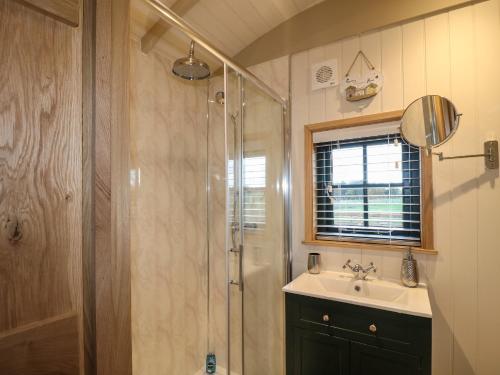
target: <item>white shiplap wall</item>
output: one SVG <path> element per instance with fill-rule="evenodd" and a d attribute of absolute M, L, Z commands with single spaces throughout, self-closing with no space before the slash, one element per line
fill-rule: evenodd
<path fill-rule="evenodd" d="M 398 278 L 401 260 L 400 253 L 354 249 L 313 248 L 302 244 L 304 232 L 303 197 L 303 125 L 310 123 L 400 109 L 418 97 L 427 94 L 439 94 L 450 98 L 463 114 L 461 125 L 453 140 L 440 148 L 445 154 L 480 153 L 483 140 L 500 137 L 500 0 L 491 0 L 477 4 L 306 51 L 292 56 L 291 66 L 293 195 L 293 228 L 294 276 L 305 270 L 307 253 L 312 250 L 321 251 L 325 268 L 338 269 L 349 258 L 356 262 L 367 263 L 372 260 L 379 268 L 381 277 Z M 497 342 L 500 335 L 500 279 L 497 272 L 500 262 L 500 182 L 497 171 L 485 171 L 483 159 L 465 159 L 456 161 L 434 162 L 435 247 L 440 253 L 436 256 L 419 256 L 420 266 L 429 283 L 434 316 L 433 333 L 433 375 L 500 374 L 499 350 Z M 310 65 L 326 59 L 337 58 L 344 75 L 360 47 L 374 64 L 384 72 L 384 86 L 382 92 L 371 100 L 360 103 L 350 103 L 341 98 L 338 88 L 310 92 Z M 367 69 L 360 64 L 355 69 Z"/>

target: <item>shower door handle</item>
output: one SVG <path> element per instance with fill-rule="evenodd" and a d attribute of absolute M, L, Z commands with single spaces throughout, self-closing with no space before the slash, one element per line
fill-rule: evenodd
<path fill-rule="evenodd" d="M 239 246 L 239 280 L 238 284 L 239 288 L 239 291 L 243 292 L 243 254 L 243 246 L 241 243 Z"/>
<path fill-rule="evenodd" d="M 238 281 L 230 280 L 229 284 L 234 285 L 238 285 L 239 289 L 239 291 L 243 291 L 243 245 L 240 244 L 238 247 L 238 250 L 231 249 L 230 251 L 236 254 L 238 254 L 238 261 L 239 266 L 238 275 Z"/>

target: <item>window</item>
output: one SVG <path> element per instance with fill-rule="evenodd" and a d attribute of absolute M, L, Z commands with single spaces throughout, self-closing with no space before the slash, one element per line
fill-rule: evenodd
<path fill-rule="evenodd" d="M 315 192 L 316 200 L 315 215 L 317 240 L 333 238 L 339 240 L 388 242 L 401 244 L 420 245 L 420 150 L 405 143 L 397 133 L 380 136 L 332 141 L 315 144 Z"/>
<path fill-rule="evenodd" d="M 243 161 L 243 183 L 244 187 L 243 204 L 243 215 L 244 227 L 247 229 L 261 229 L 265 226 L 266 212 L 265 192 L 266 190 L 266 156 L 252 156 L 250 157 L 245 157 Z M 234 198 L 235 200 L 234 189 L 234 161 L 229 159 L 228 168 L 228 180 L 231 198 L 229 204 L 231 220 L 233 220 Z"/>
<path fill-rule="evenodd" d="M 304 210 L 305 230 L 304 243 L 317 246 L 348 247 L 368 249 L 406 250 L 409 245 L 417 252 L 435 254 L 433 236 L 432 158 L 423 151 L 406 143 L 399 134 L 402 111 L 389 112 L 312 124 L 304 126 L 305 148 L 304 158 L 305 164 Z"/>

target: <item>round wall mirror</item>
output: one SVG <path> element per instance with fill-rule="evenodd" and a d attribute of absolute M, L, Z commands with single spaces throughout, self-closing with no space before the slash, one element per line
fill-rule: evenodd
<path fill-rule="evenodd" d="M 416 100 L 409 105 L 404 112 L 401 121 L 401 133 L 404 139 L 409 143 L 415 146 L 429 148 L 441 145 L 449 139 L 454 134 L 458 127 L 460 115 L 451 101 L 438 95 L 427 95 Z"/>

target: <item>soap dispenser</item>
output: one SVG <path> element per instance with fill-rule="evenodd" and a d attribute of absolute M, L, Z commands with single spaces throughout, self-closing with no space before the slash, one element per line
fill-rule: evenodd
<path fill-rule="evenodd" d="M 410 247 L 403 258 L 401 270 L 401 280 L 404 286 L 412 288 L 417 287 L 419 282 L 418 273 L 417 263 L 413 256 L 412 252 Z"/>

